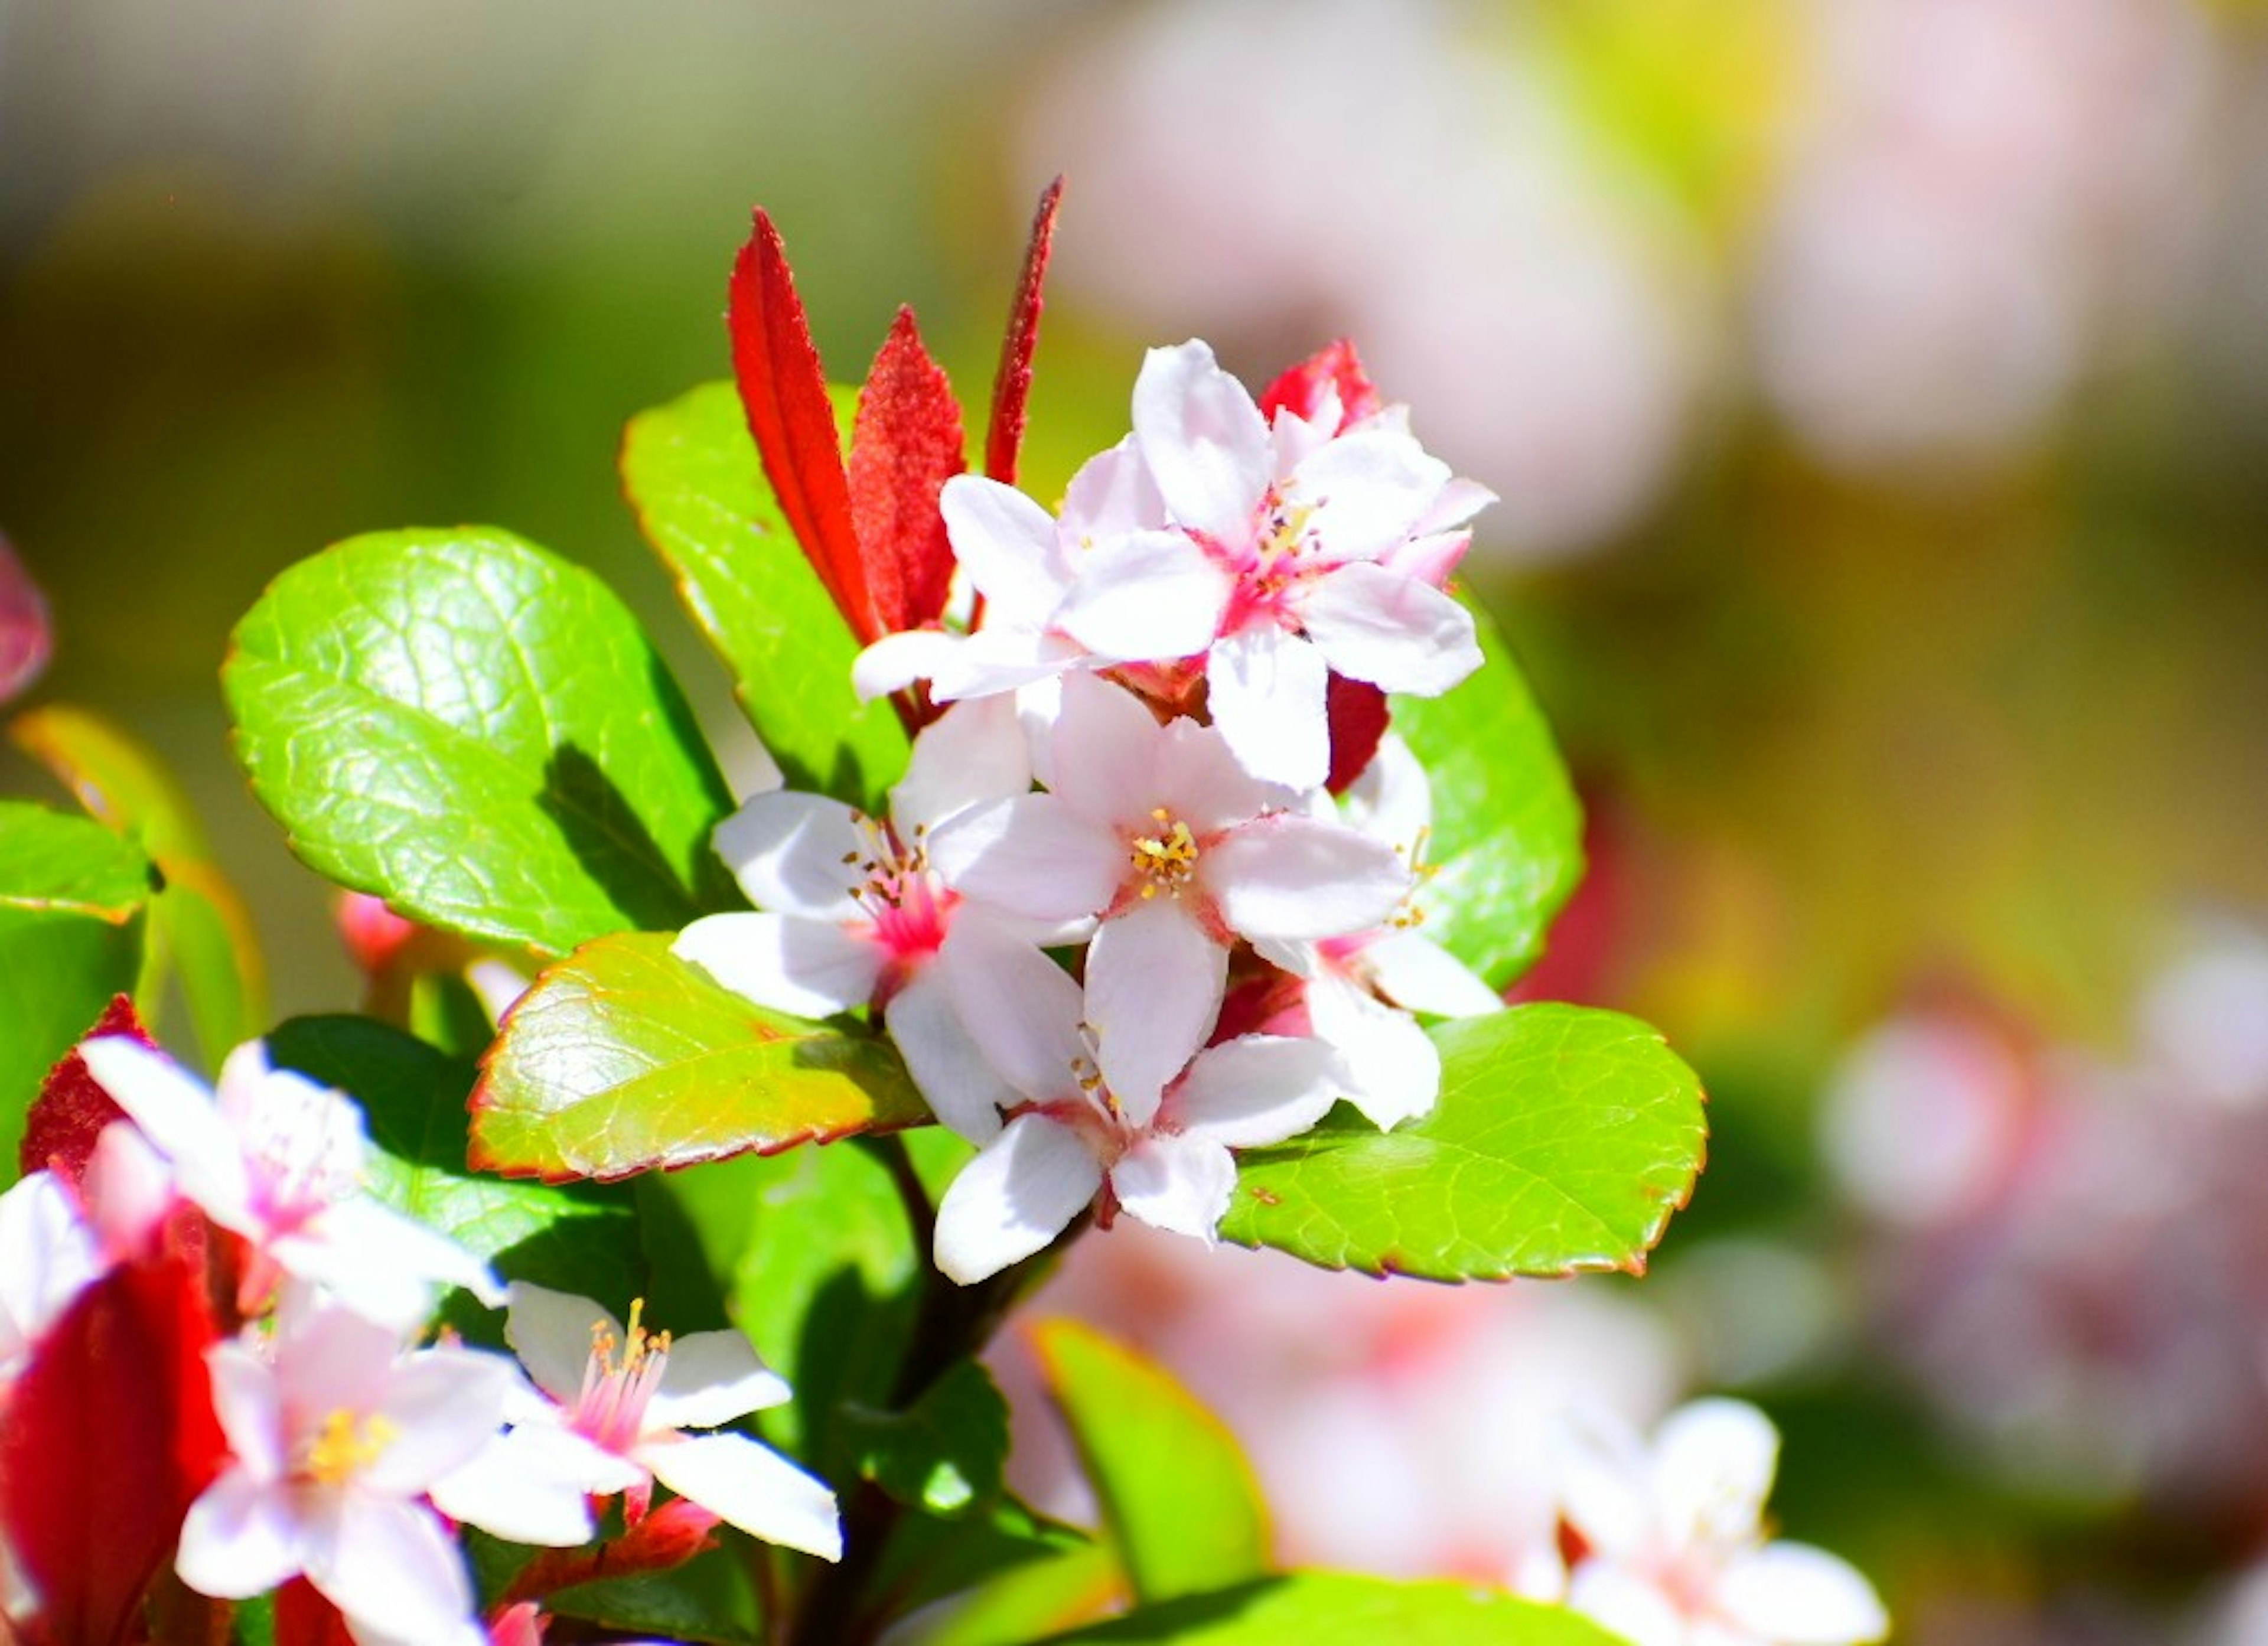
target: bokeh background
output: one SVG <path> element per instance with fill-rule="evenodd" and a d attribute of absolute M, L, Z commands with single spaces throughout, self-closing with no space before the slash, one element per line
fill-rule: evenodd
<path fill-rule="evenodd" d="M 1252 382 L 1344 333 L 1432 447 L 1499 492 L 1467 571 L 1520 648 L 1592 805 L 1594 870 L 1533 988 L 1654 1019 L 1710 1082 L 1714 1157 L 1648 1278 L 1461 1291 L 1316 1275 L 1269 1255 L 1191 1262 L 1130 1231 L 1084 1246 L 1054 1295 L 1172 1358 L 1232 1419 L 1280 1495 L 1287 1553 L 1390 1571 L 1500 1572 L 1538 1522 L 1538 1453 L 1558 1407 L 1580 1393 L 1644 1420 L 1702 1388 L 1749 1394 L 1783 1424 L 1782 1521 L 1868 1569 L 1913 1642 L 2026 1646 L 2268 1642 L 2268 9 L 2197 0 L 0 0 L 0 523 L 53 602 L 57 653 L 38 696 L 95 705 L 159 746 L 206 812 L 270 947 L 279 1015 L 354 999 L 320 886 L 291 861 L 232 768 L 214 674 L 231 625 L 277 570 L 331 540 L 394 525 L 500 522 L 603 571 L 642 614 L 736 761 L 747 737 L 618 497 L 612 456 L 627 416 L 724 369 L 723 283 L 755 202 L 781 222 L 834 375 L 854 378 L 905 301 L 970 400 L 982 400 L 1033 196 L 1069 173 L 1027 473 L 1042 495 L 1121 432 L 1141 348 L 1203 334 Z M 1059 1488 L 1038 1426 L 1019 1464 L 1035 1494 Z M 60 798 L 11 752 L 0 790 Z"/>

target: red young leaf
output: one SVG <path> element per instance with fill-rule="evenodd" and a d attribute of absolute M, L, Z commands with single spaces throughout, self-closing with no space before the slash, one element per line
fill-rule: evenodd
<path fill-rule="evenodd" d="M 1343 793 L 1367 768 L 1389 723 L 1389 711 L 1385 694 L 1374 686 L 1334 673 L 1328 678 L 1326 704 L 1331 758 L 1325 786 L 1334 795 Z"/>
<path fill-rule="evenodd" d="M 44 669 L 51 653 L 52 631 L 47 601 L 4 535 L 0 533 L 0 702 L 5 702 L 30 687 Z"/>
<path fill-rule="evenodd" d="M 1381 410 L 1384 402 L 1361 365 L 1351 341 L 1340 338 L 1305 361 L 1285 371 L 1265 389 L 1258 402 L 1262 415 L 1272 423 L 1278 408 L 1289 408 L 1302 418 L 1311 420 L 1320 408 L 1325 387 L 1336 388 L 1341 414 L 1336 432 Z"/>
<path fill-rule="evenodd" d="M 51 1168 L 76 1188 L 79 1186 L 96 1141 L 104 1127 L 125 1114 L 106 1091 L 94 1081 L 76 1048 L 52 1067 L 27 1113 L 19 1153 L 19 1171 L 24 1173 Z M 116 996 L 83 1039 L 122 1033 L 154 1048 L 156 1044 L 140 1021 L 129 996 Z"/>
<path fill-rule="evenodd" d="M 601 1577 L 614 1578 L 674 1569 L 716 1546 L 719 1516 L 687 1498 L 678 1497 L 644 1515 L 616 1538 L 588 1547 L 546 1549 L 519 1572 L 502 1598 L 512 1606 Z"/>
<path fill-rule="evenodd" d="M 1043 306 L 1042 290 L 1064 180 L 1058 175 L 1042 193 L 1035 212 L 1023 269 L 1011 311 L 995 382 L 985 454 L 985 473 L 992 479 L 1010 485 L 1015 481 L 1027 414 L 1039 323 Z"/>
<path fill-rule="evenodd" d="M 854 531 L 840 440 L 821 367 L 777 230 L 765 212 L 756 210 L 753 236 L 736 260 L 730 287 L 728 318 L 735 373 L 744 409 L 768 479 L 798 541 L 852 631 L 863 644 L 880 637 Z"/>
<path fill-rule="evenodd" d="M 101 1646 L 140 1637 L 142 1600 L 152 1577 L 173 1548 L 188 1507 L 217 1473 L 227 1449 L 213 1408 L 203 1352 L 216 1337 L 199 1270 L 178 1255 L 124 1263 L 92 1283 L 55 1323 L 12 1388 L 0 1417 L 0 1524 L 21 1566 L 43 1599 L 41 1640 Z"/>
<path fill-rule="evenodd" d="M 354 1646 L 354 1640 L 341 1613 L 302 1576 L 291 1579 L 275 1591 L 274 1646 Z"/>
<path fill-rule="evenodd" d="M 902 308 L 859 396 L 848 474 L 850 505 L 873 611 L 886 633 L 917 628 L 936 620 L 945 610 L 954 560 L 938 498 L 945 481 L 966 469 L 961 411 L 945 372 L 924 349 L 910 308 Z"/>

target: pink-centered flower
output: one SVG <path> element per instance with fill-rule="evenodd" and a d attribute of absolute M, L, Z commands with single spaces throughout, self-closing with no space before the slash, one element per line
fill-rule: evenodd
<path fill-rule="evenodd" d="M 1019 1097 L 1006 1127 L 954 1179 L 938 1209 L 934 1256 L 941 1271 L 958 1283 L 971 1284 L 1042 1248 L 1091 1202 L 1104 1225 L 1121 1209 L 1146 1223 L 1211 1242 L 1233 1193 L 1234 1150 L 1279 1143 L 1314 1126 L 1344 1090 L 1344 1074 L 1330 1048 L 1314 1040 L 1249 1035 L 1197 1051 L 1211 1022 L 1179 1041 L 1161 1041 L 1174 1067 L 1161 1095 L 1130 1103 L 1114 1090 L 1100 1060 L 1090 1018 L 1094 998 L 1036 948 L 985 925 L 956 935 L 976 964 L 961 976 L 990 980 L 981 999 L 965 1000 L 972 1035 Z"/>
<path fill-rule="evenodd" d="M 998 1130 L 994 1084 L 971 1074 L 980 1069 L 940 985 L 940 952 L 961 900 L 932 864 L 932 832 L 972 805 L 1029 790 L 1031 765 L 1012 701 L 1003 696 L 957 706 L 921 733 L 886 818 L 871 818 L 827 797 L 782 790 L 756 795 L 717 829 L 716 845 L 758 910 L 705 916 L 684 930 L 674 948 L 728 988 L 769 1008 L 816 1018 L 871 1004 L 883 1013 L 917 1084 L 946 1124 L 979 1139 Z"/>
<path fill-rule="evenodd" d="M 597 1467 L 591 1490 L 605 1492 L 624 1489 L 612 1473 L 626 1463 L 637 1479 L 629 1488 L 630 1518 L 642 1518 L 653 1481 L 758 1539 L 836 1561 L 842 1554 L 841 1528 L 834 1494 L 826 1485 L 755 1439 L 733 1432 L 698 1433 L 788 1400 L 790 1390 L 736 1331 L 700 1332 L 676 1338 L 643 1327 L 635 1306 L 628 1326 L 593 1300 L 515 1281 L 511 1289 L 505 1337 L 552 1405 L 519 1414 L 527 1423 L 548 1422 L 580 1438 Z"/>
<path fill-rule="evenodd" d="M 166 1055 L 124 1036 L 105 1036 L 78 1048 L 90 1073 L 171 1167 L 178 1191 L 219 1226 L 245 1238 L 251 1249 L 240 1287 L 239 1307 L 250 1314 L 264 1305 L 283 1274 L 322 1285 L 357 1311 L 399 1330 L 422 1323 L 431 1311 L 435 1286 L 462 1286 L 492 1306 L 502 1302 L 503 1290 L 485 1264 L 453 1241 L 372 1198 L 363 1187 L 365 1136 L 361 1112 L 350 1099 L 291 1070 L 270 1068 L 262 1042 L 248 1042 L 232 1052 L 212 1091 Z"/>
<path fill-rule="evenodd" d="M 1084 674 L 1065 677 L 1051 746 L 1050 790 L 973 807 L 932 837 L 932 854 L 948 881 L 966 897 L 1037 922 L 1101 918 L 1087 955 L 1086 1012 L 1103 1076 L 1138 1124 L 1149 1121 L 1165 1083 L 1178 1072 L 1219 1016 L 1230 945 L 1237 937 L 1290 943 L 1363 931 L 1389 915 L 1408 886 L 1408 871 L 1389 847 L 1345 826 L 1288 809 L 1293 797 L 1256 779 L 1241 767 L 1219 731 L 1182 717 L 1161 726 L 1138 698 L 1111 683 Z M 979 1010 L 956 994 L 968 1032 L 979 1034 Z"/>
<path fill-rule="evenodd" d="M 1560 1514 L 1579 1551 L 1567 1569 L 1565 1604 L 1643 1646 L 1863 1646 L 1885 1635 L 1889 1620 L 1867 1579 L 1838 1557 L 1808 1545 L 1766 1539 L 1762 1516 L 1778 1460 L 1778 1435 L 1761 1412 L 1743 1402 L 1713 1398 L 1688 1404 L 1662 1422 L 1650 1446 L 1615 1418 L 1588 1413 L 1572 1428 L 1559 1476 Z"/>
<path fill-rule="evenodd" d="M 215 1405 L 232 1459 L 190 1509 L 182 1527 L 175 1569 L 190 1589 L 221 1598 L 246 1598 L 302 1575 L 342 1613 L 356 1641 L 377 1646 L 470 1646 L 487 1638 L 473 1618 L 475 1594 L 462 1552 L 427 1498 L 447 1499 L 450 1479 L 476 1463 L 503 1424 L 507 1393 L 519 1380 L 508 1359 L 452 1345 L 403 1353 L 396 1333 L 344 1307 L 288 1293 L 272 1340 L 219 1342 L 207 1351 Z M 557 1504 L 519 1503 L 497 1529 L 508 1536 L 560 1517 Z M 490 1481 L 487 1495 L 507 1501 L 560 1491 L 556 1481 Z M 564 1505 L 571 1517 L 582 1508 L 571 1495 Z M 451 1501 L 448 1512 L 463 1517 L 466 1504 Z"/>

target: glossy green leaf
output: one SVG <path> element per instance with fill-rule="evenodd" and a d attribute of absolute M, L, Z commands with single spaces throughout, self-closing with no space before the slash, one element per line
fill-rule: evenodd
<path fill-rule="evenodd" d="M 926 1119 L 928 1112 L 887 1040 L 770 1011 L 730 991 L 671 952 L 671 933 L 627 933 L 598 939 L 545 971 L 507 1015 L 474 1097 L 473 1157 L 482 1169 L 556 1180 L 571 1177 L 620 1178 L 653 1166 L 681 1166 L 749 1150 L 766 1152 Z"/>
<path fill-rule="evenodd" d="M 556 1187 L 476 1174 L 467 1165 L 467 1100 L 475 1073 L 473 1066 L 372 1018 L 342 1015 L 293 1018 L 267 1038 L 270 1061 L 354 1097 L 364 1111 L 373 1153 L 367 1168 L 370 1187 L 382 1199 L 487 1258 L 502 1275 L 599 1298 L 620 1312 L 641 1288 L 634 1203 L 628 1189 L 585 1184 Z"/>
<path fill-rule="evenodd" d="M 1154 1601 L 1214 1590 L 1268 1571 L 1270 1535 L 1263 1497 L 1248 1462 L 1227 1429 L 1161 1368 L 1079 1323 L 1057 1319 L 1034 1328 L 1033 1341 L 1050 1395 L 1064 1416 L 1099 1501 L 1106 1531 L 1139 1600 Z"/>
<path fill-rule="evenodd" d="M 237 726 L 236 746 L 259 797 L 311 867 L 431 926 L 556 954 L 608 931 L 674 929 L 737 898 L 709 845 L 710 830 L 733 803 L 680 693 L 628 612 L 599 579 L 503 531 L 468 528 L 373 534 L 344 541 L 284 572 L 237 628 L 222 680 Z"/>
<path fill-rule="evenodd" d="M 114 996 L 133 989 L 142 964 L 144 911 L 153 891 L 152 867 L 137 847 L 95 822 L 20 802 L 0 802 L 0 996 L 7 1003 L 0 1013 L 0 1176 L 13 1178 L 25 1113 L 49 1069 L 94 1024 Z"/>
<path fill-rule="evenodd" d="M 1028 1646 L 1028 1642 L 1123 1609 L 1128 1584 L 1114 1549 L 1099 1542 L 1060 1553 L 1049 1559 L 1022 1561 L 992 1576 L 959 1599 L 944 1620 L 921 1635 L 922 1646 Z"/>
<path fill-rule="evenodd" d="M 1485 1586 L 1439 1581 L 1404 1583 L 1351 1574 L 1300 1573 L 1138 1608 L 1123 1617 L 1048 1638 L 1048 1646 L 1089 1642 L 1172 1642 L 1181 1646 L 1377 1646 L 1383 1641 L 1396 1646 L 1622 1646 L 1622 1638 L 1570 1612 L 1518 1598 Z"/>
<path fill-rule="evenodd" d="M 1557 1004 L 1535 1004 L 1439 1025 L 1430 1031 L 1444 1061 L 1440 1102 L 1428 1117 L 1384 1134 L 1343 1106 L 1311 1134 L 1241 1157 L 1235 1197 L 1220 1234 L 1243 1245 L 1270 1246 L 1322 1267 L 1455 1281 L 1614 1269 L 1639 1272 L 1673 1210 L 1684 1203 L 1705 1155 L 1705 1127 L 1700 1082 L 1648 1025 L 1618 1013 Z"/>
<path fill-rule="evenodd" d="M 1485 612 L 1469 602 L 1485 659 L 1480 671 L 1440 698 L 1394 698 L 1391 724 L 1425 763 L 1432 783 L 1433 826 L 1425 856 L 1434 870 L 1419 899 L 1430 935 L 1500 990 L 1516 979 L 1540 954 L 1550 922 L 1582 878 L 1582 812 L 1547 724 L 1506 643 Z"/>
<path fill-rule="evenodd" d="M 966 1514 L 998 1496 L 1009 1442 L 1007 1405 L 987 1371 L 977 1363 L 964 1360 L 940 1377 L 903 1412 L 880 1411 L 858 1405 L 845 1413 L 861 1476 L 876 1483 L 894 1500 L 947 1518 Z"/>
<path fill-rule="evenodd" d="M 827 792 L 850 804 L 870 806 L 902 774 L 909 743 L 888 702 L 860 703 L 850 686 L 850 671 L 858 648 L 787 527 L 762 473 L 734 386 L 711 383 L 630 420 L 621 459 L 624 487 L 647 537 L 667 566 L 692 616 L 732 672 L 740 704 L 792 787 Z"/>
<path fill-rule="evenodd" d="M 161 888 L 153 900 L 142 987 L 137 990 L 145 1018 L 155 1023 L 167 972 L 178 971 L 200 1046 L 213 1064 L 232 1047 L 261 1032 L 268 1015 L 265 966 L 246 905 L 215 863 L 203 827 L 178 785 L 152 752 L 97 714 L 58 703 L 26 712 L 10 724 L 10 736 L 65 783 L 92 818 L 136 842 L 157 865 Z"/>
<path fill-rule="evenodd" d="M 720 1535 L 724 1545 L 673 1569 L 575 1585 L 546 1597 L 544 1609 L 562 1616 L 598 1623 L 615 1632 L 610 1637 L 740 1646 L 764 1639 L 762 1603 L 749 1576 L 754 1559 L 746 1539 L 726 1528 Z"/>

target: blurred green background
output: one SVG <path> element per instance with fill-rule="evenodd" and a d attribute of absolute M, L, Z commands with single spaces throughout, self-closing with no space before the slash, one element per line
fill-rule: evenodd
<path fill-rule="evenodd" d="M 1758 1236 L 1833 1253 L 1859 1314 L 1882 1240 L 1820 1165 L 1811 1118 L 1854 1036 L 1920 1000 L 1984 1002 L 2023 1042 L 2124 1068 L 2135 1059 L 2136 997 L 2205 920 L 2260 935 L 2268 889 L 2268 26 L 2253 7 L 2157 0 L 1596 0 L 1211 4 L 1022 0 L 447 4 L 431 0 L 0 0 L 0 523 L 52 599 L 58 651 L 37 696 L 98 706 L 160 747 L 201 805 L 270 945 L 279 1013 L 340 1006 L 356 992 L 317 881 L 295 866 L 233 772 L 214 676 L 231 625 L 284 566 L 339 537 L 395 525 L 498 522 L 602 571 L 642 614 L 728 746 L 733 710 L 620 501 L 612 459 L 626 417 L 725 369 L 724 278 L 756 202 L 781 224 L 831 372 L 856 378 L 902 301 L 981 405 L 1033 196 L 1069 173 L 1026 478 L 1041 496 L 1121 431 L 1141 348 L 1204 334 L 1251 381 L 1344 332 L 1432 446 L 1502 494 L 1466 569 L 1520 647 L 1594 807 L 1596 879 L 1550 960 L 1550 987 L 1656 1020 L 1712 1081 L 1716 1159 L 1663 1257 L 1670 1304 L 1680 1246 Z M 1791 1523 L 1870 1564 L 1922 1640 L 2173 1639 L 2268 1532 L 2268 1482 L 2198 1503 L 2147 1470 L 2078 1493 L 1992 1476 L 1933 1430 L 1947 1395 L 1869 1368 L 1859 1324 L 1835 1353 L 1756 1381 L 1788 1428 Z M 0 790 L 58 797 L 11 752 Z M 2207 1227 L 2222 1209 L 2192 1186 L 2175 1211 Z M 2077 1572 L 2111 1598 L 2058 1600 Z M 2268 1311 L 2244 1341 L 2268 1363 Z"/>

